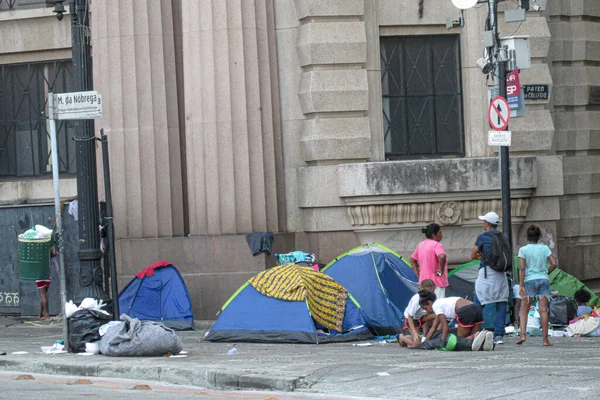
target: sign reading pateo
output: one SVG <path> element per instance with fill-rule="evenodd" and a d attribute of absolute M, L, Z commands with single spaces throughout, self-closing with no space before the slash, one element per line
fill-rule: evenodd
<path fill-rule="evenodd" d="M 549 100 L 549 85 L 522 85 L 522 89 L 524 96 L 525 100 Z"/>

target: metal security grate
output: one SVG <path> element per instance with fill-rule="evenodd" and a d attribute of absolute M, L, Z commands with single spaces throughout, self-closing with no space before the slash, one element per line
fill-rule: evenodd
<path fill-rule="evenodd" d="M 0 177 L 22 177 L 43 175 L 51 172 L 50 140 L 46 107 L 48 91 L 58 93 L 71 91 L 71 60 L 0 66 Z M 75 145 L 72 139 L 75 132 L 69 121 L 57 121 L 57 135 L 59 147 L 59 164 L 61 173 L 75 173 Z"/>
<path fill-rule="evenodd" d="M 455 35 L 428 36 L 381 37 L 382 93 L 386 159 L 395 159 L 429 157 L 464 156 L 464 147 L 462 96 L 462 87 L 460 69 L 460 58 L 459 37 Z"/>

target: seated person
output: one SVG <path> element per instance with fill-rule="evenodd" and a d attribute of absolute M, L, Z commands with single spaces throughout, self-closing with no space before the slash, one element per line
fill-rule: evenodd
<path fill-rule="evenodd" d="M 404 329 L 410 331 L 410 336 L 400 334 L 398 337 L 399 346 L 415 346 L 421 343 L 421 338 L 418 332 L 419 327 L 423 327 L 423 334 L 426 335 L 428 331 L 429 321 L 435 317 L 432 313 L 432 318 L 427 318 L 427 312 L 419 305 L 420 296 L 424 296 L 428 293 L 434 293 L 436 288 L 435 283 L 429 279 L 425 279 L 420 284 L 418 293 L 413 296 L 410 301 L 404 312 Z"/>
<path fill-rule="evenodd" d="M 585 289 L 580 289 L 574 293 L 574 297 L 578 305 L 576 317 L 580 317 L 586 314 L 591 314 L 593 310 L 590 306 L 587 305 L 591 298 L 591 294 Z"/>
<path fill-rule="evenodd" d="M 457 336 L 462 337 L 467 337 L 475 335 L 479 330 L 480 326 L 483 322 L 483 313 L 481 307 L 468 300 L 458 297 L 450 297 L 437 300 L 434 294 L 429 293 L 425 296 L 420 298 L 420 306 L 429 313 L 433 312 L 436 316 L 432 326 L 427 335 L 425 340 L 431 339 L 436 330 L 441 326 L 442 332 L 441 340 L 445 341 L 448 336 L 448 321 L 456 318 L 458 325 Z"/>

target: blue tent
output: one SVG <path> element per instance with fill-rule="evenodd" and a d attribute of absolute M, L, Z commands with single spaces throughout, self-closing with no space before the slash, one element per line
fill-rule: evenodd
<path fill-rule="evenodd" d="M 341 255 L 321 270 L 347 288 L 361 305 L 366 316 L 367 324 L 375 335 L 386 335 L 400 333 L 403 325 L 403 312 L 411 298 L 418 290 L 417 278 L 408 263 L 399 255 L 393 251 L 379 244 L 361 245 Z"/>
<path fill-rule="evenodd" d="M 322 343 L 368 339 L 373 337 L 367 327 L 359 305 L 350 294 L 347 298 L 342 328 L 341 332 L 325 328 L 313 318 L 307 300 L 299 301 L 291 301 L 283 300 L 262 294 L 251 284 L 250 280 L 239 288 L 224 305 L 217 320 L 204 340 L 218 342 L 258 342 L 281 343 Z M 284 274 L 280 274 L 285 279 L 291 279 Z M 315 275 L 321 273 L 314 271 Z"/>
<path fill-rule="evenodd" d="M 171 328 L 179 330 L 194 330 L 195 328 L 189 293 L 182 277 L 177 269 L 169 263 L 164 261 L 158 261 L 138 273 L 134 279 L 119 293 L 119 304 L 120 312 L 141 320 L 158 321 Z"/>

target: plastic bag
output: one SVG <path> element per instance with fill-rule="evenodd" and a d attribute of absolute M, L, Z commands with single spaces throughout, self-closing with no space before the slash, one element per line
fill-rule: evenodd
<path fill-rule="evenodd" d="M 560 325 L 567 326 L 571 320 L 575 318 L 577 310 L 577 305 L 574 300 L 563 296 L 553 296 L 550 301 L 549 306 L 549 320 L 550 324 L 555 325 Z"/>
<path fill-rule="evenodd" d="M 102 337 L 100 344 L 100 350 L 102 354 L 109 356 L 161 356 L 167 353 L 176 354 L 182 350 L 182 342 L 174 331 L 157 322 L 151 321 L 141 321 L 136 318 L 132 318 L 124 314 L 120 317 L 124 322 L 123 324 L 112 326 Z"/>
<path fill-rule="evenodd" d="M 75 311 L 68 320 L 69 330 L 69 341 L 70 351 L 76 353 L 86 352 L 86 343 L 91 343 L 100 340 L 99 328 L 108 322 L 111 318 L 110 314 L 93 310 L 86 310 L 88 309 Z"/>

